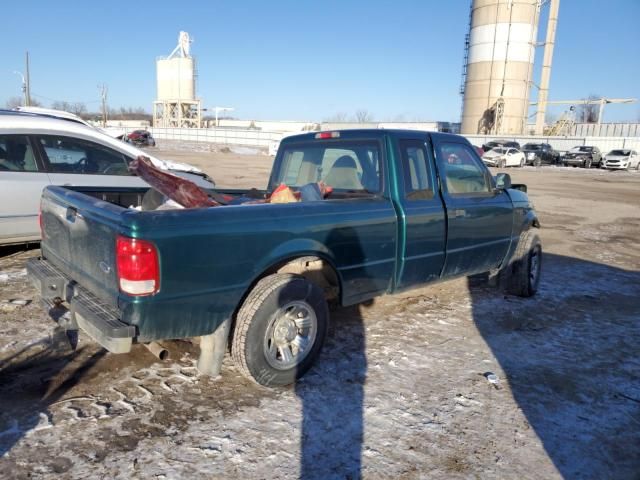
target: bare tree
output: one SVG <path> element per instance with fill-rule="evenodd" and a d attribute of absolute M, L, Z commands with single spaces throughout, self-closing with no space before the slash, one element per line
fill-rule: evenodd
<path fill-rule="evenodd" d="M 5 105 L 7 109 L 12 109 L 24 105 L 24 100 L 22 97 L 14 96 L 15 97 L 11 97 L 7 100 Z M 30 104 L 32 106 L 37 107 L 41 107 L 42 103 L 39 101 L 32 98 Z"/>
<path fill-rule="evenodd" d="M 600 106 L 599 104 L 589 103 L 591 104 L 581 104 L 576 107 L 576 121 L 583 123 L 596 123 L 598 119 L 599 114 Z M 585 100 L 597 100 L 602 97 L 599 95 L 592 94 Z"/>
<path fill-rule="evenodd" d="M 85 116 L 88 112 L 87 108 L 85 104 L 81 102 L 76 102 L 70 105 L 70 112 L 82 117 L 83 116 Z"/>
<path fill-rule="evenodd" d="M 343 112 L 338 112 L 327 118 L 323 121 L 327 122 L 334 123 L 339 123 L 346 122 L 347 120 L 347 114 Z"/>
<path fill-rule="evenodd" d="M 23 104 L 23 98 L 18 96 L 13 96 L 15 97 L 11 97 L 7 100 L 5 105 L 7 109 L 12 109 L 16 107 L 24 105 Z"/>
<path fill-rule="evenodd" d="M 373 121 L 373 116 L 368 110 L 364 109 L 360 109 L 355 112 L 355 117 L 357 122 L 360 123 L 365 123 Z"/>
<path fill-rule="evenodd" d="M 54 101 L 51 105 L 52 109 L 64 111 L 71 112 L 72 108 L 72 104 L 66 101 Z"/>

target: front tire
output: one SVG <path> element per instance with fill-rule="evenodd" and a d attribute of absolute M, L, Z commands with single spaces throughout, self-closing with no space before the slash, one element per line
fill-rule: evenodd
<path fill-rule="evenodd" d="M 245 300 L 237 315 L 232 344 L 232 357 L 244 376 L 261 385 L 271 387 L 288 385 L 300 378 L 310 369 L 320 352 L 328 331 L 329 312 L 322 288 L 301 277 L 289 274 L 274 274 L 260 280 Z"/>
<path fill-rule="evenodd" d="M 531 297 L 537 292 L 540 280 L 542 261 L 542 249 L 540 240 L 538 236 L 529 229 L 521 235 L 514 257 L 514 261 L 511 265 L 511 269 L 507 285 L 507 289 L 511 294 L 523 297 Z"/>

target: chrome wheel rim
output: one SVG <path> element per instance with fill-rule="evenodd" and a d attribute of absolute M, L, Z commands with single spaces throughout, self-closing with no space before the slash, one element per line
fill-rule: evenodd
<path fill-rule="evenodd" d="M 530 265 L 529 278 L 531 286 L 536 287 L 540 277 L 541 259 L 540 251 L 539 247 L 537 247 L 531 251 L 530 258 Z"/>
<path fill-rule="evenodd" d="M 317 318 L 313 309 L 309 304 L 303 301 L 292 301 L 279 308 L 270 322 L 266 332 L 264 343 L 264 353 L 269 365 L 278 370 L 287 370 L 297 366 L 305 359 L 313 347 L 317 335 L 318 325 Z"/>

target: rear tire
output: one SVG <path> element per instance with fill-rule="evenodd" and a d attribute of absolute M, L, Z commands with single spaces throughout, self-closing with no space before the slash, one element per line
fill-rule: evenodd
<path fill-rule="evenodd" d="M 322 289 L 304 278 L 290 274 L 274 274 L 260 280 L 247 297 L 237 315 L 231 350 L 233 360 L 244 376 L 258 384 L 270 387 L 292 384 L 309 370 L 320 352 L 328 331 L 329 311 Z"/>
<path fill-rule="evenodd" d="M 507 291 L 512 294 L 523 297 L 531 297 L 537 292 L 540 280 L 542 261 L 542 249 L 539 237 L 533 231 L 529 230 L 521 234 L 516 252 L 514 254 L 514 261 L 510 267 L 510 274 L 507 281 Z"/>

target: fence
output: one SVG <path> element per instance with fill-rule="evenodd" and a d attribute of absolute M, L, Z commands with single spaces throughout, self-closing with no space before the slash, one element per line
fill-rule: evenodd
<path fill-rule="evenodd" d="M 171 140 L 193 142 L 204 142 L 220 144 L 239 145 L 257 147 L 267 147 L 274 142 L 280 141 L 283 136 L 283 132 L 278 132 L 248 129 L 212 128 L 206 129 L 175 128 L 147 128 L 157 140 Z M 523 145 L 527 143 L 548 143 L 556 150 L 564 152 L 576 146 L 586 145 L 597 146 L 604 154 L 614 149 L 626 148 L 640 151 L 640 137 L 592 137 L 588 136 L 574 137 L 520 136 L 504 136 L 499 139 L 514 140 Z M 491 140 L 495 140 L 496 136 L 478 135 L 463 135 L 473 144 L 479 146 Z M 113 134 L 125 133 L 134 130 L 131 128 L 106 128 Z"/>
<path fill-rule="evenodd" d="M 238 145 L 258 147 L 268 147 L 272 142 L 281 140 L 283 134 L 280 132 L 276 132 L 248 129 L 213 128 L 207 129 L 183 128 L 154 128 L 146 128 L 156 140 L 170 140 L 190 142 L 204 142 L 220 144 Z M 135 128 L 107 128 L 107 129 L 113 135 L 117 135 L 130 132 Z"/>

